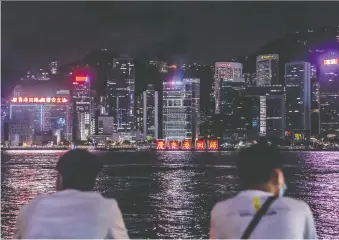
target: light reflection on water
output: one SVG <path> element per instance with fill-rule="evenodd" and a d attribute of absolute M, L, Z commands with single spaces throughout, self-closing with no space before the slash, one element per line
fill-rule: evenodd
<path fill-rule="evenodd" d="M 107 197 L 115 197 L 118 201 L 123 213 L 131 238 L 208 238 L 209 213 L 215 202 L 233 196 L 238 190 L 238 180 L 235 174 L 234 154 L 229 152 L 215 153 L 170 152 L 115 152 L 105 154 L 106 165 L 98 180 L 97 189 Z M 290 153 L 286 152 L 286 176 L 288 183 L 288 195 L 309 202 L 315 216 L 319 238 L 339 238 L 339 152 L 308 152 Z M 2 181 L 1 226 L 2 238 L 11 238 L 19 207 L 28 202 L 38 194 L 54 192 L 56 173 L 55 164 L 62 151 L 52 152 L 18 152 L 2 153 Z M 103 151 L 97 154 L 104 155 Z"/>

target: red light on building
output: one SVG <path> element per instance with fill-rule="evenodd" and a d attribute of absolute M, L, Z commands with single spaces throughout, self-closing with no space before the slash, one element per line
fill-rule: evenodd
<path fill-rule="evenodd" d="M 172 65 L 170 66 L 169 67 L 169 68 L 174 69 L 178 68 L 177 67 L 176 65 Z"/>
<path fill-rule="evenodd" d="M 339 60 L 337 59 L 327 59 L 323 61 L 323 64 L 326 65 L 334 65 L 338 64 Z"/>
<path fill-rule="evenodd" d="M 175 140 L 171 140 L 170 142 L 169 140 L 169 149 L 174 150 L 178 150 L 179 148 L 179 142 Z"/>
<path fill-rule="evenodd" d="M 87 80 L 87 76 L 75 76 L 75 82 L 86 82 Z"/>
<path fill-rule="evenodd" d="M 205 140 L 196 140 L 195 147 L 196 150 L 205 150 L 206 146 Z"/>
<path fill-rule="evenodd" d="M 208 140 L 208 149 L 211 150 L 218 150 L 219 144 L 218 145 L 218 140 Z"/>
<path fill-rule="evenodd" d="M 182 145 L 181 149 L 184 150 L 191 150 L 192 148 L 192 141 L 190 140 L 184 140 L 182 141 Z"/>
<path fill-rule="evenodd" d="M 22 104 L 29 103 L 63 103 L 67 103 L 68 101 L 68 99 L 64 97 L 44 97 L 13 97 L 11 100 L 12 103 L 24 103 Z"/>
<path fill-rule="evenodd" d="M 165 150 L 166 148 L 166 144 L 165 140 L 157 140 L 156 143 L 156 149 L 159 150 Z"/>

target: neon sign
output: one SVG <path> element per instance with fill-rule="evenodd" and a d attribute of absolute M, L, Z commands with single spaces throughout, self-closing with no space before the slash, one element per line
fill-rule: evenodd
<path fill-rule="evenodd" d="M 191 150 L 192 148 L 192 141 L 190 140 L 184 140 L 182 141 L 182 145 L 181 149 L 184 150 Z"/>
<path fill-rule="evenodd" d="M 11 102 L 14 103 L 56 103 L 58 104 L 63 103 L 67 103 L 68 101 L 68 99 L 64 97 L 12 97 Z"/>
<path fill-rule="evenodd" d="M 195 145 L 195 149 L 198 150 L 205 150 L 206 146 L 205 140 L 197 140 Z"/>
<path fill-rule="evenodd" d="M 211 150 L 218 150 L 218 145 L 219 147 L 218 140 L 208 140 L 208 149 Z"/>
<path fill-rule="evenodd" d="M 170 140 L 172 141 L 169 141 L 169 149 L 174 150 L 178 150 L 179 148 L 179 142 L 174 140 Z"/>
<path fill-rule="evenodd" d="M 159 150 L 165 150 L 166 148 L 166 144 L 165 140 L 157 140 L 156 143 L 156 149 Z"/>
<path fill-rule="evenodd" d="M 85 76 L 76 76 L 75 79 L 76 82 L 86 82 L 87 81 L 87 77 Z"/>
<path fill-rule="evenodd" d="M 261 59 L 272 59 L 273 57 L 273 55 L 268 55 L 264 56 L 261 56 Z"/>
<path fill-rule="evenodd" d="M 323 64 L 326 65 L 334 65 L 338 64 L 339 60 L 337 59 L 327 59 L 323 61 Z"/>

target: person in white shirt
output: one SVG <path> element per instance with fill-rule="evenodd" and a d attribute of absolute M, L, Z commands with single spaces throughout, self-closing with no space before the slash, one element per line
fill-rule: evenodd
<path fill-rule="evenodd" d="M 237 169 L 240 180 L 244 188 L 238 195 L 228 200 L 222 201 L 216 204 L 211 212 L 210 239 L 247 239 L 251 238 L 256 239 L 317 239 L 314 219 L 310 208 L 305 202 L 282 196 L 287 188 L 285 182 L 283 171 L 283 158 L 278 149 L 262 142 L 241 151 L 236 161 Z"/>
<path fill-rule="evenodd" d="M 85 150 L 72 150 L 61 156 L 57 164 L 58 177 L 57 178 L 57 192 L 52 194 L 39 196 L 34 199 L 31 203 L 21 208 L 18 217 L 15 232 L 15 239 L 117 239 L 128 239 L 129 237 L 123 220 L 122 215 L 117 203 L 114 199 L 109 199 L 105 198 L 100 194 L 93 191 L 97 177 L 101 170 L 102 166 L 101 159 Z"/>

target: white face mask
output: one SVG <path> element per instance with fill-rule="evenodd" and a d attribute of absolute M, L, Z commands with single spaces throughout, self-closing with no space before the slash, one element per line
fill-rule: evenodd
<path fill-rule="evenodd" d="M 280 188 L 279 193 L 279 197 L 282 197 L 285 193 L 287 189 L 287 185 L 284 183 L 282 187 Z"/>

